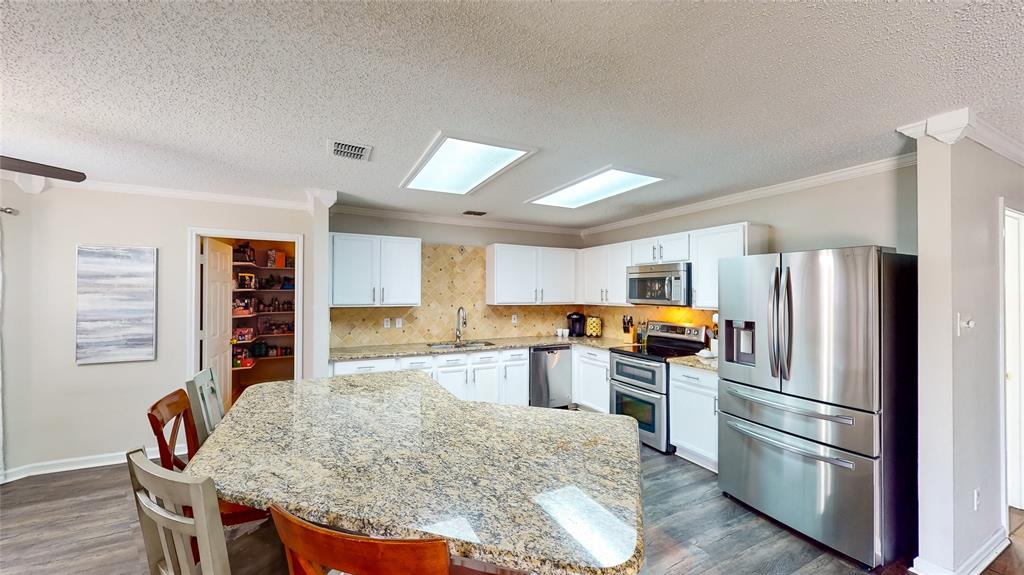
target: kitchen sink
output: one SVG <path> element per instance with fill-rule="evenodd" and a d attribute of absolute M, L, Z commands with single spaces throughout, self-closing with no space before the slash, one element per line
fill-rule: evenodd
<path fill-rule="evenodd" d="M 479 349 L 495 345 L 491 342 L 485 341 L 467 341 L 462 343 L 452 342 L 445 342 L 428 344 L 428 347 L 435 350 L 475 349 Z"/>

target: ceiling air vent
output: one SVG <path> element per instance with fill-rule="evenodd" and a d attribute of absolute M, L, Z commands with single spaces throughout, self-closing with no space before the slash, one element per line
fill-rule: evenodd
<path fill-rule="evenodd" d="M 468 210 L 463 212 L 463 215 L 472 216 L 482 216 L 486 215 L 487 212 Z"/>
<path fill-rule="evenodd" d="M 336 140 L 329 140 L 328 142 L 330 151 L 333 156 L 355 160 L 364 160 L 368 161 L 373 147 L 359 144 L 348 143 Z"/>

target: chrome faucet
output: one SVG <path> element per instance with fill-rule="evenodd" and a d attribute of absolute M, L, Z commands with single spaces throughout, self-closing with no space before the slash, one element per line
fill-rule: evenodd
<path fill-rule="evenodd" d="M 461 344 L 462 340 L 462 331 L 467 325 L 466 312 L 464 307 L 459 307 L 457 313 L 457 321 L 456 325 L 455 336 L 456 344 Z"/>

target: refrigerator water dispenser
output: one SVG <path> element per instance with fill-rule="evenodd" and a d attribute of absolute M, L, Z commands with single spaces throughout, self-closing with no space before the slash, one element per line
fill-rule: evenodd
<path fill-rule="evenodd" d="M 725 334 L 725 361 L 750 366 L 755 366 L 755 322 L 749 321 L 743 321 L 727 320 Z"/>

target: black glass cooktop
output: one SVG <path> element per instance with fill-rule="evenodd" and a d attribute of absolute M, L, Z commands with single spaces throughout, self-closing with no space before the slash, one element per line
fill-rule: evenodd
<path fill-rule="evenodd" d="M 703 346 L 699 345 L 695 348 L 692 346 L 669 346 L 653 344 L 644 345 L 638 344 L 610 348 L 611 351 L 642 358 L 658 361 L 664 361 L 670 358 L 696 354 Z"/>

